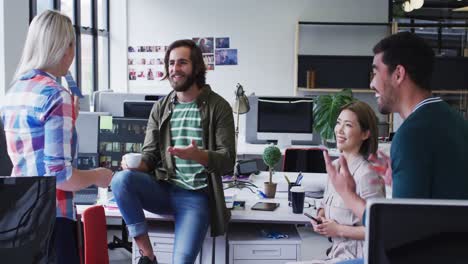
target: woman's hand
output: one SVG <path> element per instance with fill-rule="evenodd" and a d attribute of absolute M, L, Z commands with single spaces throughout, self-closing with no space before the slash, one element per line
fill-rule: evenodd
<path fill-rule="evenodd" d="M 322 218 L 323 219 L 319 219 L 323 222 L 320 224 L 313 224 L 314 231 L 324 236 L 329 237 L 341 237 L 341 225 L 330 219 L 326 219 Z"/>

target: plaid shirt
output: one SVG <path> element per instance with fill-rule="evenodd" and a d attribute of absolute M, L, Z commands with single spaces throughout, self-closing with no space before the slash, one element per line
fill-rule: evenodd
<path fill-rule="evenodd" d="M 72 161 L 76 160 L 77 138 L 75 126 L 75 118 L 73 99 L 70 93 L 45 72 L 38 70 L 32 70 L 23 76 L 10 89 L 2 102 L 0 110 L 6 136 L 8 152 L 13 164 L 12 176 L 55 176 L 57 184 L 61 183 L 69 179 L 72 174 Z M 75 209 L 73 203 L 73 192 L 68 192 L 57 189 L 56 206 L 56 216 L 75 220 Z"/>

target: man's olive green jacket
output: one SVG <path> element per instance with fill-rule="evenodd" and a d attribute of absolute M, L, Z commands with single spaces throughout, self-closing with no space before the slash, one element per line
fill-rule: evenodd
<path fill-rule="evenodd" d="M 205 168 L 208 176 L 208 192 L 210 200 L 211 220 L 211 236 L 217 236 L 226 233 L 227 224 L 230 218 L 230 212 L 226 208 L 221 176 L 232 172 L 234 167 L 235 159 L 235 140 L 234 123 L 232 110 L 228 102 L 220 96 L 211 90 L 210 85 L 205 85 L 196 100 L 201 116 L 201 124 L 203 132 L 203 148 L 208 150 L 208 164 Z M 144 145 L 142 149 L 143 159 L 158 180 L 166 180 L 171 177 L 175 177 L 175 163 L 173 157 L 167 152 L 167 148 L 171 145 L 170 121 L 176 99 L 176 94 L 173 90 L 169 95 L 155 103 L 153 107 L 149 118 Z"/>

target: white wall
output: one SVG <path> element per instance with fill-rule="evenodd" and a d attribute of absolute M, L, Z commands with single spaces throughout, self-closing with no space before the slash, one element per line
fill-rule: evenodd
<path fill-rule="evenodd" d="M 110 51 L 110 67 L 109 71 L 110 75 L 110 79 L 109 88 L 119 92 L 128 92 L 127 69 L 127 4 L 127 0 L 111 0 L 109 4 L 109 15 L 110 13 L 109 21 L 110 43 L 109 47 Z"/>
<path fill-rule="evenodd" d="M 203 0 L 193 1 L 171 0 L 132 0 L 127 2 L 127 29 L 111 27 L 112 39 L 124 40 L 123 34 L 128 35 L 128 43 L 124 48 L 121 42 L 120 52 L 129 45 L 150 45 L 170 43 L 176 39 L 198 37 L 230 37 L 231 48 L 238 48 L 238 66 L 220 66 L 208 72 L 207 80 L 217 92 L 229 100 L 233 100 L 233 92 L 237 83 L 242 83 L 248 94 L 254 92 L 258 95 L 294 95 L 296 32 L 297 21 L 364 22 L 386 22 L 388 14 L 388 0 L 355 0 L 351 1 L 341 0 L 262 0 L 258 1 L 244 0 L 231 1 L 223 0 Z M 111 83 L 111 89 L 122 91 L 126 91 L 128 86 L 126 60 L 115 61 L 111 46 Z M 132 87 L 130 92 L 160 92 L 151 87 Z M 116 19 L 122 20 L 125 18 L 120 16 Z M 123 77 L 127 84 L 123 86 Z"/>
<path fill-rule="evenodd" d="M 0 10 L 0 36 L 0 83 L 0 95 L 3 95 L 8 89 L 22 53 L 22 49 L 26 38 L 27 31 L 29 24 L 29 1 L 16 1 L 8 0 L 6 1 L 2 0 L 0 6 L 2 6 Z"/>

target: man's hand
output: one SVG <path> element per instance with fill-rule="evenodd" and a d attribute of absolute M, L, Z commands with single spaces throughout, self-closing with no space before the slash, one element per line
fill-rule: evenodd
<path fill-rule="evenodd" d="M 340 171 L 337 171 L 333 165 L 326 149 L 323 153 L 325 161 L 327 173 L 330 181 L 334 187 L 345 203 L 346 206 L 353 211 L 354 215 L 361 219 L 363 215 L 365 208 L 366 203 L 364 199 L 359 196 L 356 192 L 356 184 L 354 179 L 349 170 L 346 160 L 342 155 L 339 159 L 340 167 Z"/>
<path fill-rule="evenodd" d="M 373 163 L 369 166 L 369 167 L 381 176 L 381 178 L 372 182 L 372 183 L 377 184 L 384 184 L 390 186 L 392 185 L 392 176 L 391 161 L 390 157 L 381 151 L 377 151 L 380 158 L 373 154 L 369 157 L 369 161 Z"/>
<path fill-rule="evenodd" d="M 110 170 L 106 168 L 101 168 L 103 167 L 99 168 L 94 169 L 94 170 L 97 175 L 95 184 L 99 187 L 103 188 L 107 188 L 109 185 L 111 181 L 113 176 L 113 172 Z"/>
<path fill-rule="evenodd" d="M 344 196 L 347 194 L 355 193 L 356 189 L 356 184 L 349 170 L 346 159 L 342 156 L 339 157 L 340 171 L 337 171 L 335 167 L 334 167 L 330 158 L 327 151 L 323 151 L 323 155 L 325 160 L 326 169 L 330 180 L 335 189 L 340 195 L 344 200 Z"/>
<path fill-rule="evenodd" d="M 178 157 L 185 160 L 189 160 L 198 161 L 199 157 L 200 156 L 202 151 L 199 149 L 195 141 L 196 140 L 192 140 L 190 145 L 184 148 L 176 148 L 171 146 L 167 148 L 167 150 L 170 154 Z"/>

